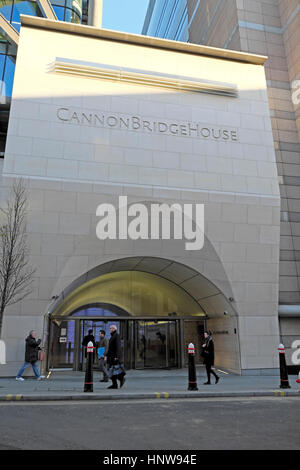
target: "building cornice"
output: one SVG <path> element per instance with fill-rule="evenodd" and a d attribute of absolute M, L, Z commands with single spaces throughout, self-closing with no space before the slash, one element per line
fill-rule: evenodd
<path fill-rule="evenodd" d="M 21 15 L 21 25 L 27 27 L 36 28 L 64 33 L 71 34 L 75 34 L 80 36 L 91 37 L 147 47 L 162 49 L 189 54 L 204 56 L 226 60 L 235 61 L 257 65 L 263 65 L 267 59 L 267 56 L 258 55 L 218 48 L 187 43 L 140 35 L 138 35 L 105 29 L 100 29 L 90 26 L 52 20 L 49 19 L 25 15 Z"/>
<path fill-rule="evenodd" d="M 185 76 L 173 75 L 124 67 L 113 66 L 99 63 L 95 63 L 65 58 L 56 57 L 54 62 L 50 65 L 48 71 L 65 74 L 92 78 L 126 82 L 142 85 L 148 85 L 154 87 L 159 87 L 178 90 L 182 91 L 207 93 L 234 97 L 238 96 L 237 85 L 217 81 L 197 80 Z"/>

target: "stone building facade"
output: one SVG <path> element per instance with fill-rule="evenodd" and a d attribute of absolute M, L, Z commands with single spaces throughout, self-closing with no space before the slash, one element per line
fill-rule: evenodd
<path fill-rule="evenodd" d="M 274 373 L 278 367 L 277 347 L 279 340 L 278 315 L 278 289 L 280 214 L 280 196 L 264 66 L 264 56 L 102 30 L 91 27 L 23 16 L 2 177 L 1 198 L 7 198 L 14 179 L 23 178 L 28 188 L 29 205 L 27 230 L 31 253 L 30 262 L 36 268 L 34 292 L 27 299 L 5 310 L 4 337 L 7 348 L 7 364 L 0 366 L 1 375 L 11 375 L 23 358 L 25 336 L 32 327 L 44 334 L 49 367 L 65 364 L 78 369 L 80 361 L 78 346 L 86 325 L 109 321 L 119 322 L 128 366 L 137 367 L 146 352 L 152 365 L 167 351 L 167 366 L 184 366 L 187 342 L 195 337 L 195 327 L 201 336 L 204 327 L 211 329 L 215 339 L 217 366 L 242 374 Z M 120 196 L 127 196 L 129 204 L 204 204 L 205 224 L 203 250 L 188 251 L 182 239 L 135 239 L 99 240 L 96 235 L 98 204 L 111 204 L 117 208 Z M 143 343 L 145 350 L 136 349 Z"/>

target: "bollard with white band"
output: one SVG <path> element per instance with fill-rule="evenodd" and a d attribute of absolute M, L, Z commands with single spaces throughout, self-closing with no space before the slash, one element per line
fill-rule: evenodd
<path fill-rule="evenodd" d="M 188 386 L 188 390 L 190 391 L 194 391 L 198 390 L 197 383 L 196 373 L 195 360 L 195 347 L 193 343 L 188 344 L 188 368 L 189 376 L 188 381 L 189 379 Z"/>
<path fill-rule="evenodd" d="M 84 388 L 84 392 L 93 392 L 93 373 L 92 369 L 93 355 L 94 347 L 92 341 L 90 341 L 87 346 L 87 360 L 85 376 Z"/>
<path fill-rule="evenodd" d="M 278 348 L 279 353 L 280 371 L 280 388 L 290 388 L 287 370 L 285 355 L 285 348 L 283 344 L 280 344 Z"/>

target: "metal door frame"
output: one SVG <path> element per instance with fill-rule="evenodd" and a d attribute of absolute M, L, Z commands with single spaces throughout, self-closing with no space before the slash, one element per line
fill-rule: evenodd
<path fill-rule="evenodd" d="M 47 368 L 48 371 L 50 366 L 51 346 L 51 325 L 54 320 L 67 321 L 75 321 L 74 354 L 73 369 L 74 371 L 79 370 L 80 362 L 80 352 L 81 348 L 80 339 L 80 325 L 82 320 L 91 321 L 102 321 L 115 322 L 120 324 L 120 333 L 122 321 L 124 326 L 124 340 L 128 343 L 130 339 L 130 353 L 123 356 L 128 360 L 127 364 L 128 368 L 138 369 L 142 368 L 137 366 L 136 356 L 137 346 L 137 326 L 139 321 L 147 322 L 151 321 L 164 322 L 168 322 L 168 332 L 166 340 L 169 342 L 169 330 L 170 322 L 175 322 L 176 334 L 175 333 L 176 344 L 177 366 L 170 366 L 173 368 L 181 368 L 185 367 L 185 363 L 186 353 L 184 345 L 185 345 L 185 334 L 184 321 L 204 321 L 204 326 L 206 329 L 206 318 L 186 317 L 178 317 L 174 318 L 164 317 L 157 317 L 153 318 L 145 317 L 91 317 L 79 316 L 81 317 L 67 316 L 63 317 L 59 316 L 49 316 L 47 324 L 48 330 L 46 352 L 47 350 L 47 356 L 46 360 Z M 166 357 L 166 366 L 163 368 L 167 368 L 169 364 L 169 358 Z M 168 354 L 168 350 L 166 346 L 166 354 Z M 143 366 L 143 369 L 147 369 L 148 367 Z M 128 345 L 124 344 L 125 348 Z"/>
<path fill-rule="evenodd" d="M 157 321 L 157 323 L 162 322 L 165 324 L 165 332 L 166 336 L 165 349 L 165 365 L 159 367 L 160 369 L 179 368 L 181 363 L 181 343 L 179 334 L 180 328 L 180 321 L 178 318 L 174 319 L 166 318 L 162 318 Z M 149 319 L 134 319 L 135 324 L 134 329 L 135 340 L 134 341 L 134 369 L 141 370 L 155 368 L 150 366 L 145 366 L 145 356 L 144 359 L 144 363 L 142 367 L 137 365 L 137 357 L 138 347 L 137 349 L 138 341 L 138 334 L 139 322 L 144 322 L 143 328 L 146 328 L 149 321 L 150 323 L 157 320 Z M 171 321 L 175 326 L 175 343 L 176 365 L 172 366 L 169 366 L 170 358 L 169 359 L 170 350 L 169 352 L 170 334 L 170 327 Z"/>

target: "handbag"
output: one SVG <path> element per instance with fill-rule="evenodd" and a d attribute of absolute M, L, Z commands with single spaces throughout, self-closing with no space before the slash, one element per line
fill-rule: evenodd
<path fill-rule="evenodd" d="M 109 370 L 108 371 L 108 376 L 110 379 L 114 376 L 115 377 L 117 377 L 121 375 L 123 376 L 127 374 L 126 373 L 123 365 L 121 364 L 116 364 L 112 366 L 111 366 Z"/>
<path fill-rule="evenodd" d="M 43 350 L 39 350 L 38 355 L 38 360 L 40 361 L 44 361 L 45 357 L 45 352 Z"/>

